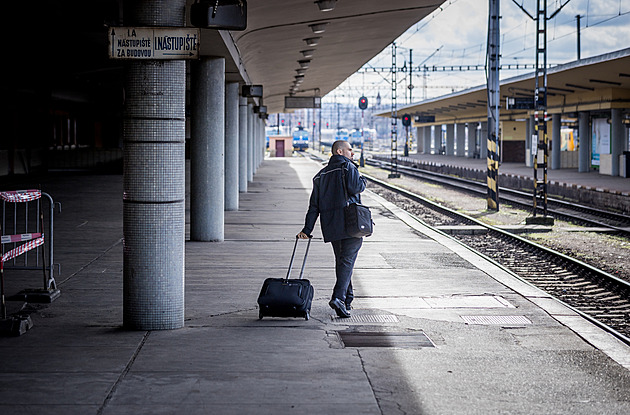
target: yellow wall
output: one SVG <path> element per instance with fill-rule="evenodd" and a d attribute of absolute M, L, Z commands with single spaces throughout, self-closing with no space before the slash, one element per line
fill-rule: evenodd
<path fill-rule="evenodd" d="M 526 128 L 527 123 L 523 121 L 502 121 L 501 124 L 502 139 L 505 141 L 524 141 L 525 139 L 527 129 Z"/>

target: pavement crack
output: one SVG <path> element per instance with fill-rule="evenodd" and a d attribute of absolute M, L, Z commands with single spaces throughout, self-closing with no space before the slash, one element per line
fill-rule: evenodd
<path fill-rule="evenodd" d="M 84 265 L 78 270 L 70 275 L 62 281 L 60 281 L 56 284 L 59 286 L 63 285 L 75 276 L 84 270 L 92 264 L 101 258 L 118 245 L 122 243 L 123 239 L 124 238 L 120 238 L 120 239 L 106 249 L 94 258 Z"/>
<path fill-rule="evenodd" d="M 360 360 L 362 370 L 371 389 L 381 415 L 384 415 L 383 409 L 381 406 L 379 398 L 376 395 L 375 389 L 365 367 L 365 362 L 362 355 L 361 354 L 360 350 L 357 349 L 357 354 Z"/>
<path fill-rule="evenodd" d="M 147 331 L 143 336 L 141 340 L 124 369 L 119 376 L 110 389 L 102 404 L 97 411 L 97 415 L 101 415 L 113 397 L 117 389 L 120 384 L 124 379 L 129 371 L 147 340 L 151 332 L 152 331 Z"/>

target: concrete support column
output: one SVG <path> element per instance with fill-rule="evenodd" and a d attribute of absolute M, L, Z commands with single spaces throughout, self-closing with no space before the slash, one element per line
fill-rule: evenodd
<path fill-rule="evenodd" d="M 421 127 L 424 131 L 423 138 L 424 143 L 422 149 L 423 149 L 422 153 L 425 154 L 431 154 L 432 147 L 431 149 L 431 147 L 433 143 L 433 132 L 431 126 L 426 126 L 428 127 Z"/>
<path fill-rule="evenodd" d="M 256 116 L 257 123 L 256 154 L 256 172 L 262 162 L 264 152 L 263 154 L 264 148 L 264 127 L 263 120 L 258 116 Z"/>
<path fill-rule="evenodd" d="M 169 61 L 139 60 L 128 63 L 125 82 L 125 100 L 123 138 L 124 146 L 123 201 L 123 324 L 126 329 L 139 330 L 177 329 L 184 326 L 184 258 L 185 204 L 185 143 L 186 65 L 184 61 Z M 128 23 L 140 26 L 184 26 L 185 0 L 138 1 L 129 4 Z"/>
<path fill-rule="evenodd" d="M 239 121 L 239 83 L 229 83 L 226 85 L 225 98 L 225 211 L 232 211 L 238 210 L 239 204 Z"/>
<path fill-rule="evenodd" d="M 248 140 L 247 149 L 247 178 L 249 182 L 253 182 L 254 168 L 254 164 L 253 160 L 254 156 L 254 134 L 255 124 L 253 109 L 253 104 L 249 103 L 248 106 L 248 110 L 247 114 L 248 120 L 247 127 L 247 142 Z"/>
<path fill-rule="evenodd" d="M 485 120 L 484 122 L 481 122 L 480 137 L 480 158 L 483 159 L 487 159 L 487 152 L 488 130 L 488 124 Z"/>
<path fill-rule="evenodd" d="M 239 97 L 239 192 L 243 193 L 247 192 L 248 174 L 247 160 L 248 136 L 248 111 L 247 98 L 243 97 Z"/>
<path fill-rule="evenodd" d="M 264 119 L 261 119 L 261 141 L 260 160 L 260 164 L 261 166 L 263 162 L 265 157 L 266 149 L 266 123 Z"/>
<path fill-rule="evenodd" d="M 580 112 L 578 116 L 578 133 L 579 131 L 578 144 L 579 159 L 578 166 L 578 172 L 589 172 L 590 168 L 591 131 L 590 122 L 590 112 L 586 111 L 587 112 Z"/>
<path fill-rule="evenodd" d="M 475 122 L 470 122 L 472 123 L 468 123 L 467 140 L 467 155 L 466 153 L 467 158 L 472 158 L 475 156 L 476 146 L 476 142 L 477 130 L 479 123 Z"/>
<path fill-rule="evenodd" d="M 222 241 L 224 237 L 225 175 L 224 171 L 225 157 L 225 58 L 203 58 L 191 64 L 192 86 L 191 105 L 191 182 L 190 231 L 191 241 Z"/>
<path fill-rule="evenodd" d="M 416 127 L 417 147 L 417 152 L 415 153 L 420 154 L 424 153 L 424 127 Z"/>
<path fill-rule="evenodd" d="M 431 154 L 432 148 L 432 127 L 430 126 L 424 126 L 426 127 L 422 127 L 424 131 L 423 136 L 423 154 Z"/>
<path fill-rule="evenodd" d="M 260 134 L 260 120 L 259 116 L 255 112 L 254 117 L 254 174 L 257 172 L 259 164 L 260 146 L 259 138 Z"/>
<path fill-rule="evenodd" d="M 449 156 L 451 156 L 455 154 L 454 146 L 455 144 L 455 137 L 454 133 L 455 129 L 455 125 L 453 124 L 447 124 L 446 127 L 446 145 L 445 154 Z"/>
<path fill-rule="evenodd" d="M 258 116 L 255 112 L 253 115 L 253 139 L 252 144 L 253 142 L 252 162 L 253 174 L 255 174 L 257 170 L 258 164 L 258 154 L 259 146 L 258 141 L 259 121 Z"/>
<path fill-rule="evenodd" d="M 465 156 L 465 136 L 466 132 L 465 131 L 466 125 L 462 123 L 458 123 L 455 127 L 456 145 L 456 153 L 455 151 L 456 156 L 463 157 Z"/>
<path fill-rule="evenodd" d="M 619 159 L 624 150 L 625 128 L 622 122 L 622 113 L 621 109 L 611 109 L 611 153 L 612 159 L 611 163 L 612 171 L 612 176 L 620 176 L 620 166 Z"/>
<path fill-rule="evenodd" d="M 561 114 L 552 114 L 552 137 L 551 160 L 551 169 L 554 170 L 562 168 L 561 167 Z"/>

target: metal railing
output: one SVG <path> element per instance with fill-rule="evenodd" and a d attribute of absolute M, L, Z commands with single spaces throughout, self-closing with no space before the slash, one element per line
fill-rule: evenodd
<path fill-rule="evenodd" d="M 35 189 L 0 192 L 0 200 L 2 200 L 2 219 L 0 232 L 2 240 L 1 259 L 2 272 L 6 269 L 17 270 L 43 270 L 43 293 L 59 292 L 54 277 L 54 269 L 56 265 L 60 275 L 60 264 L 54 264 L 54 209 L 56 204 L 48 193 Z M 45 221 L 43 200 L 48 201 L 48 217 Z M 57 204 L 61 210 L 61 205 Z"/>

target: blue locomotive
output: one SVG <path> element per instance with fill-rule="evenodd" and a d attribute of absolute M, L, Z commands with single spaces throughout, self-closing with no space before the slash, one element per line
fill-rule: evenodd
<path fill-rule="evenodd" d="M 294 151 L 303 151 L 309 148 L 309 134 L 307 130 L 300 126 L 294 130 L 293 135 L 293 145 Z"/>

